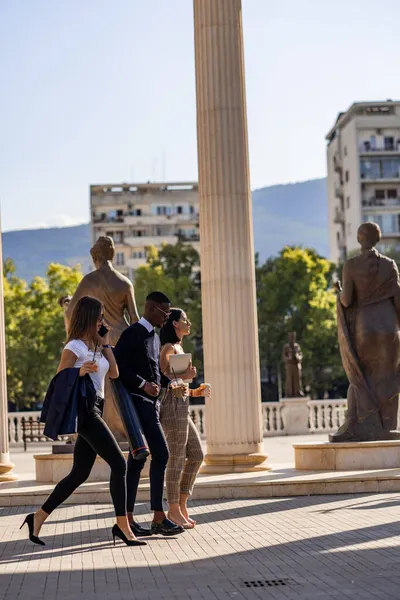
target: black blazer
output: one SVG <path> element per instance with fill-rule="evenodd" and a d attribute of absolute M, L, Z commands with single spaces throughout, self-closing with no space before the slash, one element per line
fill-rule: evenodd
<path fill-rule="evenodd" d="M 156 399 L 146 394 L 140 385 L 145 382 L 152 382 L 167 388 L 170 380 L 161 373 L 160 364 L 160 350 L 161 346 L 159 337 L 155 331 L 149 332 L 144 326 L 137 322 L 125 330 L 122 334 L 115 348 L 114 354 L 118 365 L 120 378 L 125 387 L 130 393 L 142 396 L 150 399 L 154 401 Z"/>
<path fill-rule="evenodd" d="M 79 368 L 66 368 L 58 373 L 51 381 L 45 397 L 41 414 L 40 421 L 45 423 L 44 434 L 51 439 L 56 440 L 58 435 L 75 434 L 85 418 L 93 409 L 97 398 L 95 389 L 89 374 L 79 378 Z"/>

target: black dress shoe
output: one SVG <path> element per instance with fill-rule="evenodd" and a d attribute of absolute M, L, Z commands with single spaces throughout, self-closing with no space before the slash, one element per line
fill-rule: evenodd
<path fill-rule="evenodd" d="M 180 534 L 185 531 L 183 527 L 179 525 L 177 525 L 168 519 L 166 518 L 160 523 L 156 523 L 153 521 L 151 525 L 151 530 L 152 534 L 157 534 L 165 536 L 170 536 Z"/>
<path fill-rule="evenodd" d="M 150 528 L 147 528 L 143 527 L 138 523 L 134 521 L 133 521 L 129 523 L 131 529 L 133 533 L 136 537 L 145 536 L 151 536 L 152 532 Z"/>

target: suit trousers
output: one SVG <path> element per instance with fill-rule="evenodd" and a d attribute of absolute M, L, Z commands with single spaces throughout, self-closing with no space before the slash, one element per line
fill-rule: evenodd
<path fill-rule="evenodd" d="M 163 511 L 163 493 L 165 472 L 169 457 L 169 451 L 162 427 L 159 418 L 160 405 L 159 401 L 155 401 L 132 394 L 131 397 L 139 417 L 142 427 L 151 455 L 150 474 L 150 492 L 151 510 L 156 511 Z M 145 464 L 146 460 L 134 460 L 130 454 L 128 459 L 127 476 L 127 512 L 132 513 L 134 509 L 141 472 Z"/>

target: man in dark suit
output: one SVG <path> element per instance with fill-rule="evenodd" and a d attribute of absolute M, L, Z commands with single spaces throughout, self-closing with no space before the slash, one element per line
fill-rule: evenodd
<path fill-rule="evenodd" d="M 184 531 L 182 527 L 178 526 L 167 518 L 163 508 L 163 492 L 165 471 L 169 456 L 168 448 L 159 419 L 160 403 L 158 399 L 162 387 L 168 387 L 170 382 L 160 371 L 160 340 L 154 328 L 163 326 L 170 314 L 170 300 L 162 292 L 153 292 L 146 297 L 144 314 L 141 319 L 123 332 L 115 348 L 115 353 L 121 380 L 130 393 L 137 412 L 151 453 L 150 484 L 151 508 L 155 514 L 150 529 L 142 528 L 133 518 L 134 507 L 141 473 L 146 460 L 134 460 L 129 454 L 127 474 L 127 511 L 132 530 L 137 535 L 159 534 L 166 535 L 175 535 Z"/>

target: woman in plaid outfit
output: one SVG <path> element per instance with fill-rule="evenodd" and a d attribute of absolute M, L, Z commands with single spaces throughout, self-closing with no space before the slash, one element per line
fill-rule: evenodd
<path fill-rule="evenodd" d="M 210 386 L 204 384 L 196 389 L 189 389 L 188 384 L 184 389 L 183 393 L 178 394 L 171 390 L 167 392 L 161 404 L 160 419 L 167 441 L 170 453 L 170 457 L 167 465 L 166 478 L 167 499 L 169 506 L 168 518 L 177 524 L 189 529 L 194 527 L 195 521 L 188 516 L 187 501 L 192 492 L 196 477 L 204 458 L 201 442 L 198 432 L 190 416 L 189 407 L 189 397 L 210 396 Z M 190 334 L 191 323 L 184 311 L 173 307 L 167 322 L 161 329 L 160 336 L 162 346 L 160 359 L 162 372 L 172 379 L 173 375 L 169 367 L 169 355 L 183 353 L 182 341 L 184 337 Z M 187 371 L 179 377 L 185 381 L 190 380 L 196 375 L 196 369 L 190 365 Z"/>

